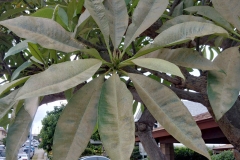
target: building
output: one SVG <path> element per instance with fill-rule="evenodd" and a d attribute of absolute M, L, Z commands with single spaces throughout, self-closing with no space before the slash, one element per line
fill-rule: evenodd
<path fill-rule="evenodd" d="M 7 133 L 5 129 L 2 127 L 0 127 L 0 139 L 2 142 L 2 139 L 6 137 Z"/>

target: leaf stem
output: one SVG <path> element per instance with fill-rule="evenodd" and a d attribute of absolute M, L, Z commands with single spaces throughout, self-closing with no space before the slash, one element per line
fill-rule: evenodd
<path fill-rule="evenodd" d="M 238 42 L 240 42 L 240 40 L 233 37 L 228 37 L 228 38 Z"/>

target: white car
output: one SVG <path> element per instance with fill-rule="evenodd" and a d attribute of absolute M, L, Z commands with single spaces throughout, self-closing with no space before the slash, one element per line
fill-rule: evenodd
<path fill-rule="evenodd" d="M 19 153 L 18 156 L 18 160 L 28 160 L 28 155 L 24 153 Z"/>

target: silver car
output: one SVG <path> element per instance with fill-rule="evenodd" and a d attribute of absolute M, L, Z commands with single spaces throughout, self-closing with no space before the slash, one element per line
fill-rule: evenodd
<path fill-rule="evenodd" d="M 0 154 L 0 160 L 6 160 L 6 156 L 5 151 L 1 151 Z"/>
<path fill-rule="evenodd" d="M 78 160 L 111 160 L 109 158 L 102 156 L 84 156 L 86 157 L 82 157 Z"/>

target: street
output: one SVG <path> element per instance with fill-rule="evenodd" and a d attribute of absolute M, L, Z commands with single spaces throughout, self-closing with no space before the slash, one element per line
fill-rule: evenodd
<path fill-rule="evenodd" d="M 36 147 L 35 152 L 35 153 L 32 159 L 32 160 L 46 160 L 46 158 L 44 159 L 44 150 L 42 149 L 37 149 Z"/>

